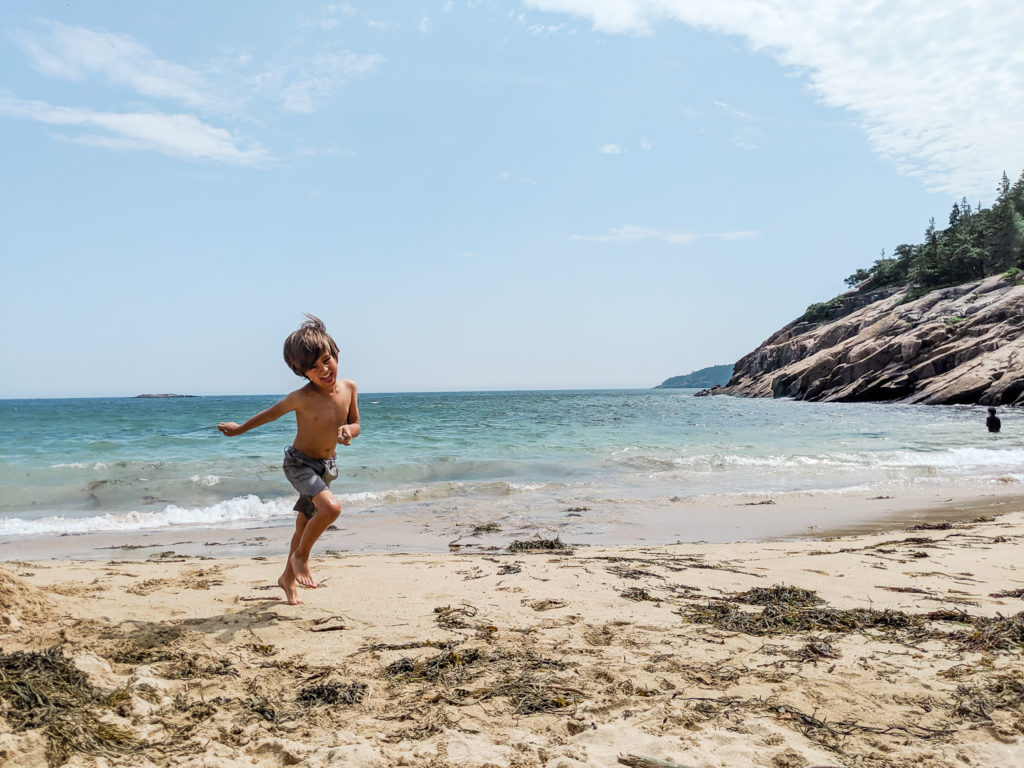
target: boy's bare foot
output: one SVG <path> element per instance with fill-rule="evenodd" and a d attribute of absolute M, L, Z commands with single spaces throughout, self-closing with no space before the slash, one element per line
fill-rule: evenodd
<path fill-rule="evenodd" d="M 308 562 L 308 558 L 299 558 L 297 554 L 293 554 L 290 558 L 289 563 L 295 575 L 295 580 L 301 585 L 310 588 L 316 588 L 317 584 L 309 568 Z"/>
<path fill-rule="evenodd" d="M 285 574 L 278 579 L 278 584 L 284 591 L 288 604 L 293 605 L 303 604 L 299 596 L 294 579 L 286 579 Z"/>

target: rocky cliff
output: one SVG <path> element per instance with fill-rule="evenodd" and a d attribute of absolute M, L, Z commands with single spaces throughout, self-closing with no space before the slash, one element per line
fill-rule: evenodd
<path fill-rule="evenodd" d="M 784 397 L 820 401 L 895 401 L 936 404 L 1024 405 L 1024 285 L 1011 285 L 998 275 L 983 280 L 935 291 L 905 304 L 906 288 L 870 292 L 854 289 L 836 298 L 822 323 L 796 321 L 779 330 L 755 350 L 737 362 L 730 382 L 712 393 L 756 397 Z"/>

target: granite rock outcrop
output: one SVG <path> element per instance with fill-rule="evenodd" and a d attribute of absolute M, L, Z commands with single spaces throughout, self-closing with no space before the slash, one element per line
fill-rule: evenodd
<path fill-rule="evenodd" d="M 714 389 L 713 394 L 759 397 L 789 397 L 802 400 L 847 402 L 880 401 L 937 404 L 1024 405 L 1024 285 L 1012 285 L 998 275 L 986 279 L 934 291 L 907 302 L 907 287 L 867 292 L 856 288 L 837 297 L 823 322 L 793 321 L 736 363 L 734 373 L 727 386 Z"/>

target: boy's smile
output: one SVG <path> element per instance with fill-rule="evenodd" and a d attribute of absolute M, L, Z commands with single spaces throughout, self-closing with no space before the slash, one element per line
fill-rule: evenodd
<path fill-rule="evenodd" d="M 306 377 L 318 387 L 322 389 L 329 390 L 334 386 L 337 377 L 338 361 L 331 353 L 327 352 L 322 355 L 318 360 L 316 365 L 305 372 Z"/>

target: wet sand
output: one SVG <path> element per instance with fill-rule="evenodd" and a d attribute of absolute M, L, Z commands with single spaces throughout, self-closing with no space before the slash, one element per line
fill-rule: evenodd
<path fill-rule="evenodd" d="M 644 546 L 683 543 L 717 543 L 782 540 L 885 531 L 928 520 L 961 520 L 1024 506 L 1024 494 L 1019 483 L 1008 481 L 969 485 L 876 486 L 869 490 L 759 494 L 718 494 L 713 496 L 611 499 L 570 497 L 525 499 L 517 496 L 494 499 L 485 504 L 429 501 L 403 508 L 360 511 L 345 507 L 334 528 L 325 533 L 316 549 L 356 554 L 410 552 L 430 553 L 491 551 L 516 538 L 557 538 L 582 546 Z M 169 548 L 183 555 L 219 557 L 283 556 L 291 535 L 292 517 L 261 527 L 206 528 L 180 527 L 149 531 L 133 531 L 47 536 L 12 536 L 0 541 L 0 560 L 145 558 Z"/>

